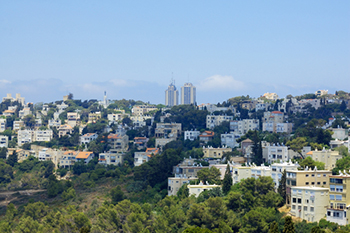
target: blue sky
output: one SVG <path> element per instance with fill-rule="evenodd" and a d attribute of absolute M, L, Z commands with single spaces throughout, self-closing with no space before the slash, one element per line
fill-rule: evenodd
<path fill-rule="evenodd" d="M 216 103 L 238 95 L 248 95 L 257 97 L 266 92 L 275 92 L 282 97 L 288 94 L 297 95 L 314 92 L 318 89 L 339 90 L 349 91 L 350 61 L 350 1 L 171 1 L 10 1 L 0 0 L 0 94 L 4 96 L 7 92 L 20 93 L 29 101 L 37 102 L 42 101 L 46 102 L 62 99 L 63 95 L 73 92 L 75 98 L 88 99 L 101 99 L 105 89 L 111 99 L 131 99 L 149 101 L 153 103 L 164 103 L 164 92 L 173 76 L 176 81 L 178 90 L 183 83 L 190 81 L 197 87 L 197 103 Z"/>

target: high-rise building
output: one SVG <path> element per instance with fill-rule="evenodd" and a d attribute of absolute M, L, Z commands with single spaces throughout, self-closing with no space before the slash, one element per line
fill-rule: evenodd
<path fill-rule="evenodd" d="M 196 102 L 196 87 L 191 83 L 185 83 L 184 86 L 181 87 L 181 104 L 195 104 Z"/>
<path fill-rule="evenodd" d="M 168 87 L 168 88 L 165 92 L 165 105 L 167 106 L 171 106 L 178 105 L 178 101 L 179 95 L 178 91 L 175 86 L 174 82 L 172 80 L 172 82 Z"/>

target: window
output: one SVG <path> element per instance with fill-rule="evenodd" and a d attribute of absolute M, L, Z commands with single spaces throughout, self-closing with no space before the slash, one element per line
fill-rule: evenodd
<path fill-rule="evenodd" d="M 326 185 L 326 182 L 324 180 L 323 185 Z"/>
<path fill-rule="evenodd" d="M 317 177 L 321 177 L 321 174 L 318 174 Z"/>
<path fill-rule="evenodd" d="M 316 183 L 314 182 L 310 183 L 313 185 Z"/>
<path fill-rule="evenodd" d="M 327 211 L 327 216 L 331 216 L 331 212 L 329 211 Z"/>
<path fill-rule="evenodd" d="M 298 210 L 301 210 L 301 206 L 298 206 Z"/>
<path fill-rule="evenodd" d="M 346 219 L 346 211 L 344 211 L 344 216 Z"/>
<path fill-rule="evenodd" d="M 301 204 L 301 198 L 298 198 L 298 204 Z"/>
<path fill-rule="evenodd" d="M 320 185 L 320 182 L 317 182 L 317 185 Z"/>
<path fill-rule="evenodd" d="M 333 195 L 328 196 L 330 197 L 330 200 L 335 200 L 335 196 Z"/>
<path fill-rule="evenodd" d="M 303 211 L 307 211 L 307 206 L 304 206 Z"/>
<path fill-rule="evenodd" d="M 336 185 L 336 192 L 343 192 L 343 186 L 341 185 Z"/>
<path fill-rule="evenodd" d="M 323 177 L 326 177 L 326 174 L 323 174 Z"/>
<path fill-rule="evenodd" d="M 314 207 L 310 207 L 310 212 L 314 212 Z"/>
<path fill-rule="evenodd" d="M 309 174 L 304 175 L 307 177 L 309 177 Z"/>
<path fill-rule="evenodd" d="M 330 183 L 334 183 L 341 184 L 343 183 L 343 180 L 341 179 L 334 178 L 330 178 Z"/>
<path fill-rule="evenodd" d="M 310 200 L 306 199 L 306 203 L 309 203 L 309 201 Z"/>
<path fill-rule="evenodd" d="M 342 195 L 336 195 L 336 200 L 340 200 L 341 202 L 342 198 Z"/>
<path fill-rule="evenodd" d="M 335 190 L 335 185 L 330 185 L 330 191 L 334 192 Z"/>
<path fill-rule="evenodd" d="M 293 198 L 292 201 L 292 203 L 296 203 L 296 198 Z"/>
<path fill-rule="evenodd" d="M 305 185 L 309 185 L 309 182 L 305 182 Z"/>
<path fill-rule="evenodd" d="M 310 176 L 314 177 L 316 175 L 313 174 Z"/>
<path fill-rule="evenodd" d="M 296 206 L 294 205 L 292 205 L 292 209 L 295 210 L 296 208 Z"/>

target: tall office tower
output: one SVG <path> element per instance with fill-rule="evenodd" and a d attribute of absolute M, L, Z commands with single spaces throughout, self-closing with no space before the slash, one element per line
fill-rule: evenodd
<path fill-rule="evenodd" d="M 181 87 L 181 104 L 195 104 L 196 102 L 196 87 L 191 83 L 185 83 L 184 86 Z"/>
<path fill-rule="evenodd" d="M 178 91 L 175 86 L 174 81 L 172 81 L 168 88 L 165 92 L 165 105 L 167 106 L 171 106 L 178 105 L 178 101 L 179 95 Z"/>

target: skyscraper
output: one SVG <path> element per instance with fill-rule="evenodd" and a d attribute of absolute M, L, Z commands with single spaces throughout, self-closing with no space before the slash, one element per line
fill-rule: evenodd
<path fill-rule="evenodd" d="M 165 92 L 165 105 L 167 106 L 171 106 L 178 105 L 178 101 L 179 95 L 178 91 L 175 86 L 174 81 L 172 81 L 168 88 Z"/>
<path fill-rule="evenodd" d="M 196 102 L 196 87 L 191 83 L 185 83 L 184 86 L 181 87 L 181 104 L 195 104 Z"/>

